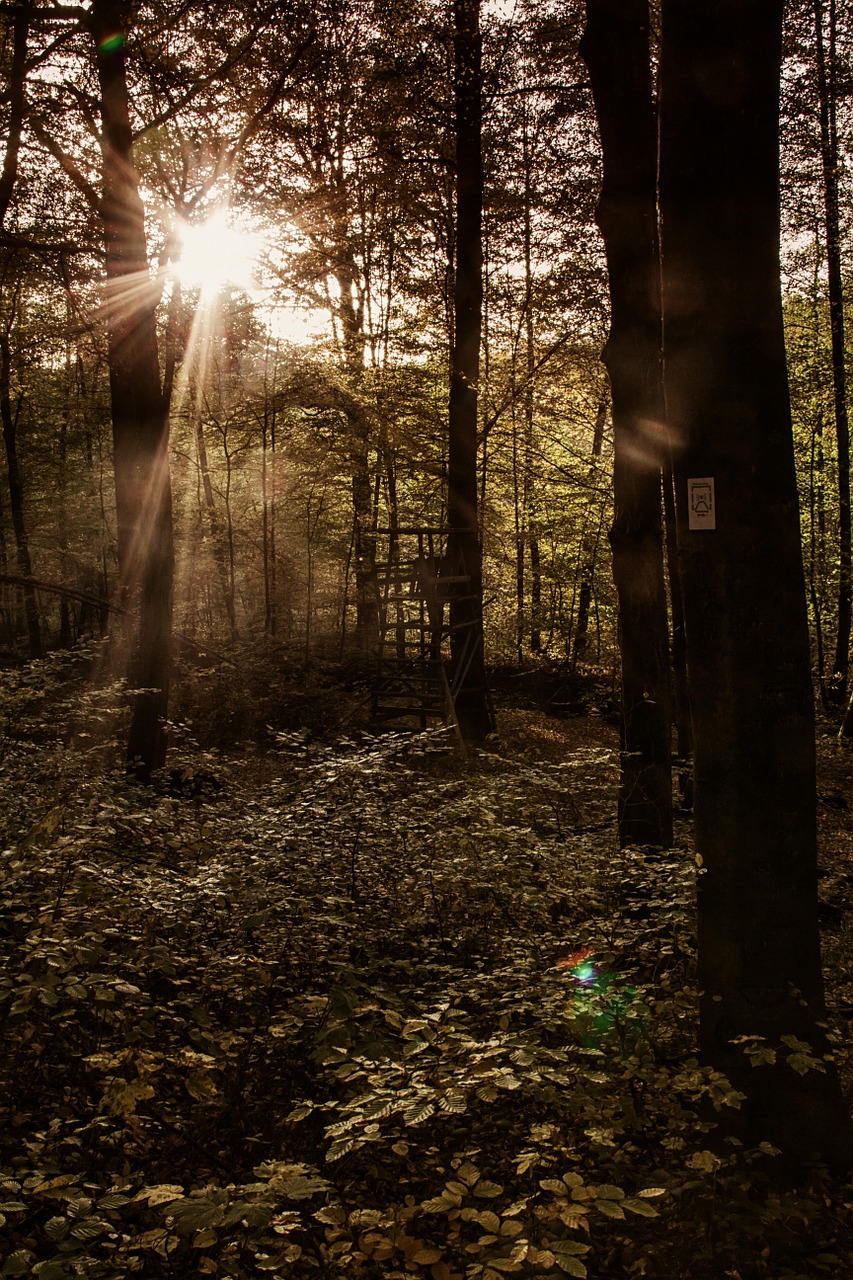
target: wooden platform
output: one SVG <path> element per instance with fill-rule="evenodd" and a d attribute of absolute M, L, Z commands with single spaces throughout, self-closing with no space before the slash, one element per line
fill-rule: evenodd
<path fill-rule="evenodd" d="M 451 627 L 449 617 L 450 599 L 465 595 L 471 579 L 452 572 L 445 559 L 446 530 L 424 528 L 396 530 L 388 539 L 389 557 L 377 565 L 379 640 L 371 696 L 371 719 L 378 724 L 409 720 L 424 728 L 439 723 L 457 727 L 454 705 L 454 679 L 450 651 Z"/>

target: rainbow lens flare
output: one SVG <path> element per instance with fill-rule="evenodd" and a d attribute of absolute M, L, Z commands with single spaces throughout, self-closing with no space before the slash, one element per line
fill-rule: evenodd
<path fill-rule="evenodd" d="M 100 42 L 98 47 L 101 54 L 106 55 L 115 53 L 122 49 L 126 43 L 126 36 L 122 33 L 118 33 L 109 36 Z"/>

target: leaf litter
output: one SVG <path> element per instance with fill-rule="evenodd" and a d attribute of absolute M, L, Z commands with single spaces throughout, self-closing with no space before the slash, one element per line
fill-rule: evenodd
<path fill-rule="evenodd" d="M 316 741 L 307 733 L 273 734 L 264 753 L 226 759 L 182 743 L 188 766 L 221 779 L 221 790 L 188 798 L 128 787 L 104 738 L 69 745 L 55 727 L 109 702 L 67 679 L 58 660 L 2 676 L 6 725 L 0 756 L 0 796 L 8 827 L 0 865 L 0 1077 L 4 1102 L 0 1143 L 0 1275 L 428 1276 L 441 1280 L 547 1275 L 686 1277 L 839 1275 L 850 1256 L 850 1209 L 843 1192 L 818 1174 L 808 1187 L 781 1192 L 762 1171 L 767 1154 L 722 1148 L 713 1136 L 715 1110 L 736 1100 L 727 1082 L 696 1062 L 694 864 L 686 818 L 674 851 L 618 850 L 613 821 L 618 763 L 616 733 L 602 721 L 555 722 L 508 706 L 500 710 L 502 737 L 466 764 L 442 732 Z M 843 927 L 829 941 L 840 1002 L 846 1000 L 853 950 Z M 832 806 L 838 842 L 851 838 L 842 810 Z"/>

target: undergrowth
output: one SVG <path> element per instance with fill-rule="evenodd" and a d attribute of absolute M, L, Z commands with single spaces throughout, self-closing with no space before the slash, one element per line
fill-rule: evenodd
<path fill-rule="evenodd" d="M 585 747 L 551 763 L 503 753 L 498 743 L 465 764 L 442 734 L 358 736 L 325 746 L 305 731 L 272 734 L 265 754 L 226 760 L 177 735 L 178 796 L 168 776 L 149 792 L 126 784 L 112 733 L 123 690 L 87 690 L 71 658 L 56 657 L 1 676 L 0 807 L 6 821 L 0 875 L 0 1276 L 100 1278 L 281 1275 L 496 1280 L 509 1275 L 671 1279 L 841 1277 L 851 1260 L 851 1192 L 818 1170 L 797 1190 L 782 1190 L 767 1177 L 773 1153 L 721 1146 L 715 1131 L 718 1109 L 738 1102 L 726 1080 L 696 1063 L 692 858 L 688 840 L 668 855 L 616 848 L 612 820 L 616 761 L 608 750 Z M 851 961 L 839 934 L 832 953 L 840 973 Z"/>

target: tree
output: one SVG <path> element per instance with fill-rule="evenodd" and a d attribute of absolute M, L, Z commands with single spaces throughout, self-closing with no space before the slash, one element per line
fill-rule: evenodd
<path fill-rule="evenodd" d="M 24 510 L 23 483 L 18 453 L 17 431 L 23 396 L 19 395 L 14 406 L 12 400 L 12 353 L 10 335 L 19 308 L 21 284 L 15 277 L 14 263 L 15 247 L 4 250 L 0 296 L 5 295 L 6 315 L 0 335 L 0 415 L 7 465 L 10 506 L 19 572 L 23 580 L 22 589 L 30 650 L 32 657 L 39 657 L 43 648 L 35 590 L 32 580 L 33 570 Z M 26 102 L 27 55 L 32 5 L 23 2 L 16 11 L 12 23 L 12 55 L 8 85 L 9 117 L 0 186 L 0 231 L 3 231 L 16 183 Z"/>
<path fill-rule="evenodd" d="M 664 0 L 661 70 L 660 194 L 664 336 L 668 422 L 673 451 L 694 739 L 699 931 L 700 1040 L 705 1061 L 724 1071 L 744 1094 L 743 1127 L 750 1138 L 770 1139 L 795 1164 L 817 1149 L 831 1164 L 845 1165 L 853 1153 L 853 1135 L 837 1081 L 824 1059 L 823 993 L 817 920 L 814 725 L 805 599 L 781 305 L 779 261 L 779 90 L 782 0 Z M 798 1075 L 796 1053 L 805 1053 L 813 1068 Z M 748 1053 L 757 1046 L 764 1054 L 762 1067 L 751 1066 Z"/>
<path fill-rule="evenodd" d="M 839 151 L 837 117 L 836 2 L 828 0 L 828 48 L 825 42 L 823 0 L 814 0 L 814 19 L 820 129 L 820 146 L 823 186 L 834 411 L 838 462 L 839 566 L 836 644 L 834 666 L 826 691 L 830 701 L 837 706 L 843 703 L 847 684 L 853 603 L 853 579 L 851 572 L 850 436 L 847 403 L 844 302 L 842 278 L 842 246 L 839 204 Z"/>
<path fill-rule="evenodd" d="M 479 0 L 454 0 L 455 62 L 456 208 L 456 242 L 454 288 L 454 325 L 449 412 L 448 487 L 447 516 L 449 529 L 447 559 L 452 575 L 466 580 L 451 596 L 450 617 L 457 719 L 464 738 L 477 742 L 495 729 L 487 691 L 483 635 L 482 554 L 478 516 L 477 462 L 478 395 L 482 317 L 482 205 L 483 201 L 481 48 L 479 24 Z"/>
<path fill-rule="evenodd" d="M 135 692 L 127 752 L 128 767 L 144 781 L 165 762 L 166 720 L 170 682 L 173 566 L 171 485 L 168 449 L 168 408 L 161 389 L 156 314 L 159 292 L 149 273 L 144 210 L 133 160 L 129 97 L 124 65 L 130 5 L 123 0 L 94 0 L 89 21 L 95 46 L 101 99 L 103 173 L 102 217 L 107 279 L 107 316 L 121 602 L 137 617 L 131 639 L 130 683 Z"/>
<path fill-rule="evenodd" d="M 605 171 L 596 217 L 605 241 L 612 312 L 611 330 L 604 354 L 612 389 L 614 432 L 614 517 L 610 538 L 618 597 L 622 695 L 622 740 L 619 813 L 620 843 L 672 845 L 671 728 L 668 633 L 661 518 L 661 480 L 665 443 L 661 358 L 660 289 L 656 197 L 656 122 L 651 83 L 648 0 L 587 0 L 587 26 L 581 49 L 590 71 L 602 142 Z"/>

